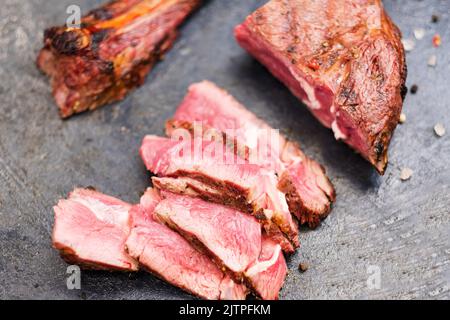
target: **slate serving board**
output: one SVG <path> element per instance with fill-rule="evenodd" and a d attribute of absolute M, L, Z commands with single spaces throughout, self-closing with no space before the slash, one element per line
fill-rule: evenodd
<path fill-rule="evenodd" d="M 67 5 L 79 4 L 84 13 L 98 5 L 100 1 L 76 0 L 3 0 L 0 20 L 0 298 L 69 299 L 192 299 L 188 295 L 146 273 L 131 274 L 115 274 L 104 272 L 82 272 L 82 290 L 68 290 L 66 286 L 66 265 L 51 247 L 50 239 L 53 220 L 52 206 L 75 187 L 92 185 L 106 193 L 134 203 L 149 184 L 149 176 L 138 156 L 139 143 L 145 134 L 163 134 L 164 121 L 171 116 L 192 82 L 208 79 L 227 89 L 260 117 L 301 143 L 305 152 L 325 166 L 337 189 L 338 199 L 331 215 L 317 231 L 301 230 L 301 250 L 289 259 L 290 272 L 281 295 L 281 299 L 381 299 L 402 298 L 448 299 L 450 295 L 450 133 L 439 139 L 433 132 L 434 125 L 440 121 L 450 132 L 450 20 L 450 2 L 445 0 L 385 0 L 386 9 L 403 31 L 405 38 L 413 38 L 413 28 L 425 28 L 426 35 L 407 56 L 409 70 L 408 85 L 417 84 L 420 90 L 414 95 L 409 94 L 405 103 L 406 123 L 398 127 L 390 151 L 390 165 L 385 177 L 379 177 L 370 165 L 343 144 L 335 141 L 331 132 L 321 126 L 297 100 L 259 64 L 238 47 L 232 35 L 232 28 L 266 0 L 210 0 L 185 24 L 174 48 L 149 76 L 145 84 L 122 102 L 63 121 L 58 116 L 47 79 L 35 68 L 35 58 L 41 46 L 43 28 L 65 22 Z M 372 270 L 379 270 L 381 282 L 377 290 L 366 284 Z M 399 181 L 400 171 L 405 166 L 415 171 L 409 182 Z M 439 32 L 443 42 L 441 48 L 433 48 L 431 38 Z M 428 56 L 437 55 L 437 67 L 427 67 Z M 297 269 L 300 262 L 309 264 L 308 272 L 300 274 Z M 439 23 L 431 23 L 432 13 L 439 16 Z"/>

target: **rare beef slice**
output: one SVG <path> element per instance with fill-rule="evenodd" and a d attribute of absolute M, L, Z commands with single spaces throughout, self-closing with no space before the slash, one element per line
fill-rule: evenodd
<path fill-rule="evenodd" d="M 332 203 L 335 199 L 335 191 L 322 166 L 305 155 L 301 150 L 298 144 L 287 140 L 279 131 L 274 129 L 247 109 L 229 94 L 211 82 L 204 81 L 190 86 L 187 94 L 178 108 L 172 119 L 167 122 L 166 131 L 169 136 L 177 134 L 179 130 L 188 130 L 192 135 L 207 136 L 214 135 L 213 129 L 218 131 L 214 134 L 241 157 L 275 172 L 278 178 L 278 188 L 285 194 L 290 210 L 299 220 L 301 224 L 306 224 L 311 228 L 317 227 L 324 218 L 328 216 Z"/>
<path fill-rule="evenodd" d="M 249 163 L 243 159 L 237 157 L 220 143 L 198 139 L 187 139 L 182 141 L 154 136 L 148 136 L 144 138 L 140 151 L 141 156 L 148 170 L 157 175 L 152 179 L 155 186 L 175 193 L 186 194 L 200 197 L 205 200 L 229 206 L 253 215 L 258 218 L 268 235 L 278 242 L 286 252 L 293 252 L 298 245 L 298 227 L 290 213 L 284 194 L 277 187 L 277 178 L 273 173 L 258 165 Z"/>
<path fill-rule="evenodd" d="M 154 211 L 161 200 L 158 192 L 154 189 L 148 189 L 141 199 L 140 205 L 134 206 L 130 211 L 132 227 L 130 235 L 126 243 L 127 250 L 131 256 L 137 260 L 142 267 L 169 283 L 197 296 L 209 300 L 245 300 L 248 291 L 245 285 L 235 282 L 230 276 L 226 274 L 205 254 L 195 248 L 179 234 L 166 226 L 157 222 Z"/>
<path fill-rule="evenodd" d="M 194 246 L 198 247 L 212 258 L 220 268 L 226 268 L 237 282 L 244 282 L 259 297 L 266 300 L 277 299 L 287 272 L 287 267 L 280 246 L 262 235 L 260 224 L 254 217 L 231 208 L 205 201 L 194 197 L 178 195 L 167 192 L 162 193 L 164 198 L 155 209 L 155 213 L 162 221 L 188 239 Z"/>

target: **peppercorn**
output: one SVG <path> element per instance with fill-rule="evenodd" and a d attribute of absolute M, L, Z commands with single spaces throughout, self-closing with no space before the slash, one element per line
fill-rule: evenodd
<path fill-rule="evenodd" d="M 307 271 L 309 267 L 307 263 L 300 263 L 298 268 L 301 273 L 302 271 L 302 273 Z"/>

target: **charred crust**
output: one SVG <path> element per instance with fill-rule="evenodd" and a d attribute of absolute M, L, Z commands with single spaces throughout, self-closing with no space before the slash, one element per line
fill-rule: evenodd
<path fill-rule="evenodd" d="M 408 89 L 406 85 L 404 83 L 401 87 L 401 95 L 402 101 L 404 101 L 407 95 L 408 91 Z"/>
<path fill-rule="evenodd" d="M 408 68 L 406 63 L 406 59 L 404 55 L 403 56 L 403 66 L 401 74 L 401 82 L 402 80 L 400 92 L 401 92 L 402 101 L 404 101 L 406 97 L 408 90 L 407 86 L 406 85 L 406 81 L 408 74 Z"/>
<path fill-rule="evenodd" d="M 180 129 L 187 130 L 192 136 L 194 133 L 194 128 L 192 124 L 190 122 L 181 120 L 175 120 L 171 119 L 167 121 L 166 122 L 166 135 L 168 136 L 172 136 L 172 131 L 175 130 Z"/>
<path fill-rule="evenodd" d="M 255 212 L 254 213 L 255 218 L 261 221 L 267 220 L 267 217 L 265 215 L 263 210 L 262 209 Z"/>
<path fill-rule="evenodd" d="M 323 209 L 319 211 L 308 208 L 305 204 L 302 198 L 298 193 L 287 172 L 283 174 L 278 186 L 279 189 L 284 193 L 285 193 L 288 204 L 290 211 L 294 213 L 297 217 L 301 225 L 308 225 L 308 227 L 312 229 L 316 229 L 320 225 L 322 220 L 324 220 L 328 216 L 331 209 L 331 204 L 335 196 L 335 192 L 333 187 L 333 194 L 330 196 L 324 192 L 329 202 Z"/>
<path fill-rule="evenodd" d="M 76 55 L 80 53 L 89 46 L 89 39 L 81 30 L 77 29 L 70 30 L 64 30 L 63 32 L 59 32 L 52 30 L 46 34 L 47 38 L 51 41 L 52 48 L 59 54 L 70 55 Z"/>
<path fill-rule="evenodd" d="M 376 156 L 378 161 L 380 160 L 383 155 L 384 151 L 385 150 L 384 145 L 382 141 L 377 141 L 374 146 L 374 152 Z"/>
<path fill-rule="evenodd" d="M 284 231 L 279 227 L 280 223 L 272 220 L 268 220 L 263 209 L 258 209 L 254 208 L 253 204 L 248 202 L 248 192 L 231 182 L 219 182 L 205 175 L 188 172 L 179 169 L 176 173 L 166 176 L 171 178 L 186 177 L 196 180 L 219 192 L 219 194 L 215 194 L 202 190 L 189 183 L 189 187 L 197 193 L 199 198 L 203 200 L 212 202 L 231 207 L 243 212 L 253 215 L 264 227 L 267 233 L 275 235 L 280 234 L 283 238 L 283 242 L 285 243 L 282 247 L 285 252 L 292 252 L 294 247 L 298 246 L 297 241 L 293 237 L 291 232 Z"/>
<path fill-rule="evenodd" d="M 234 154 L 243 159 L 248 160 L 250 156 L 250 149 L 246 146 L 239 148 L 240 145 L 237 139 L 232 138 L 225 133 L 223 133 L 215 129 L 210 127 L 206 127 L 207 131 L 213 130 L 216 137 L 220 135 L 222 136 L 222 141 L 224 141 L 228 149 L 234 152 Z M 171 119 L 166 122 L 166 135 L 171 136 L 172 130 L 181 129 L 187 130 L 192 136 L 195 130 L 194 126 L 191 122 L 182 120 L 175 120 Z M 277 173 L 274 174 L 277 175 Z"/>
<path fill-rule="evenodd" d="M 45 31 L 44 38 L 58 54 L 71 55 L 87 54 L 87 50 L 97 51 L 100 45 L 111 31 L 108 29 L 101 30 L 91 33 L 84 29 L 72 29 L 50 28 Z"/>
<path fill-rule="evenodd" d="M 355 93 L 352 90 L 352 88 L 347 86 L 348 87 L 345 87 L 341 90 L 340 95 L 341 97 L 346 99 L 350 99 L 350 97 Z"/>
<path fill-rule="evenodd" d="M 264 21 L 264 14 L 262 12 L 258 11 L 256 11 L 254 15 L 255 22 L 258 23 L 262 23 L 260 22 Z"/>
<path fill-rule="evenodd" d="M 92 50 L 98 50 L 98 49 L 100 45 L 104 40 L 106 38 L 110 31 L 109 29 L 102 29 L 92 34 L 91 40 L 91 44 Z"/>
<path fill-rule="evenodd" d="M 102 61 L 102 62 L 99 67 L 102 72 L 106 74 L 113 74 L 114 72 L 114 63 L 111 61 Z"/>
<path fill-rule="evenodd" d="M 99 94 L 93 95 L 88 95 L 84 97 L 83 101 L 80 105 L 74 104 L 69 106 L 60 107 L 60 114 L 61 118 L 65 119 L 75 114 L 98 108 L 100 106 L 110 102 L 122 100 L 130 89 L 131 90 L 141 85 L 147 73 L 146 70 L 149 66 L 148 63 L 140 63 L 130 72 L 121 78 L 115 79 L 114 68 L 113 62 L 98 60 L 98 69 L 102 72 L 103 80 L 109 85 L 105 85 L 105 90 Z"/>
<path fill-rule="evenodd" d="M 52 28 L 45 29 L 44 34 L 44 41 L 48 40 L 51 41 L 56 35 L 60 29 L 59 27 L 50 27 Z"/>
<path fill-rule="evenodd" d="M 296 49 L 295 45 L 290 45 L 287 49 L 286 51 L 289 53 L 295 53 Z"/>
<path fill-rule="evenodd" d="M 387 153 L 388 147 L 391 137 L 391 133 L 393 129 L 389 129 L 381 133 L 380 133 L 377 139 L 373 145 L 373 157 L 371 162 L 373 163 L 379 173 L 383 175 L 386 169 L 388 161 L 387 158 Z"/>
<path fill-rule="evenodd" d="M 357 106 L 359 104 L 357 100 L 357 94 L 354 89 L 353 85 L 349 83 L 346 83 L 342 89 L 340 90 L 338 100 L 341 105 L 343 105 L 353 107 Z"/>
<path fill-rule="evenodd" d="M 185 16 L 172 27 L 166 31 L 166 37 L 159 43 L 154 44 L 155 48 L 149 52 L 147 56 L 143 55 L 136 59 L 128 61 L 122 73 L 116 75 L 114 62 L 104 61 L 99 56 L 99 48 L 108 36 L 121 30 L 125 26 L 119 23 L 110 29 L 106 29 L 96 24 L 113 19 L 115 15 L 128 13 L 135 5 L 135 1 L 125 6 L 120 5 L 117 7 L 113 5 L 116 1 L 91 11 L 82 19 L 80 28 L 69 28 L 65 26 L 47 28 L 44 33 L 44 46 L 40 53 L 51 50 L 51 61 L 38 61 L 38 66 L 52 79 L 55 98 L 59 90 L 68 89 L 68 93 L 58 102 L 59 112 L 62 119 L 67 118 L 77 113 L 95 109 L 105 104 L 121 100 L 133 89 L 143 83 L 152 66 L 171 46 L 176 38 L 178 25 L 200 4 L 200 0 L 192 0 L 182 4 Z M 84 68 L 85 76 L 82 80 L 73 72 L 79 68 Z M 43 63 L 47 63 L 48 71 L 43 70 Z M 139 17 L 141 13 L 136 16 L 129 17 L 135 19 Z M 145 9 L 142 14 L 149 14 Z M 64 82 L 61 86 L 56 82 Z M 155 17 L 160 12 L 155 11 Z"/>
<path fill-rule="evenodd" d="M 88 14 L 89 16 L 93 16 L 96 20 L 102 21 L 112 19 L 114 16 L 112 12 L 107 8 L 109 7 L 101 7 L 90 11 Z"/>
<path fill-rule="evenodd" d="M 175 173 L 168 176 L 173 178 L 182 177 L 186 177 L 191 178 L 200 182 L 212 188 L 221 192 L 221 196 L 216 196 L 208 195 L 208 199 L 221 204 L 231 206 L 241 211 L 249 213 L 253 213 L 253 207 L 247 200 L 248 196 L 246 191 L 241 188 L 230 182 L 220 182 L 208 177 L 204 175 L 179 170 Z"/>

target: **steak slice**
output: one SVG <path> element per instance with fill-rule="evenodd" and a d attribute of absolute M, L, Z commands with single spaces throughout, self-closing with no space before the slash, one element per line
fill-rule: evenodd
<path fill-rule="evenodd" d="M 238 210 L 255 215 L 261 222 L 269 236 L 275 237 L 286 252 L 293 252 L 298 245 L 298 228 L 290 213 L 283 193 L 278 190 L 276 176 L 260 166 L 248 163 L 244 159 L 238 158 L 221 144 L 200 139 L 193 139 L 189 136 L 184 140 L 180 141 L 153 136 L 146 136 L 143 141 L 140 151 L 141 156 L 148 170 L 162 178 L 170 178 L 161 183 L 158 179 L 154 179 L 155 184 L 159 186 L 168 185 L 177 178 L 183 178 L 183 182 L 176 182 L 168 188 L 171 192 L 186 193 L 182 185 L 187 184 L 192 193 L 196 193 L 205 200 L 233 207 Z M 191 184 L 186 178 L 193 179 L 197 183 Z"/>
<path fill-rule="evenodd" d="M 130 230 L 129 212 L 131 205 L 119 200 L 88 189 L 75 189 L 66 200 L 60 200 L 54 208 L 55 217 L 52 240 L 55 248 L 60 251 L 61 255 L 68 263 L 80 265 L 84 268 L 106 270 L 134 271 L 138 270 L 138 262 L 126 253 L 124 245 Z"/>
<path fill-rule="evenodd" d="M 44 46 L 38 57 L 37 64 L 51 79 L 54 97 L 59 108 L 61 117 L 65 118 L 77 113 L 94 109 L 108 103 L 122 99 L 134 88 L 143 84 L 146 76 L 156 62 L 161 59 L 166 51 L 171 47 L 177 36 L 177 28 L 194 9 L 200 4 L 200 0 L 115 0 L 104 6 L 92 11 L 82 18 L 80 28 L 63 26 L 46 29 L 44 36 Z"/>
<path fill-rule="evenodd" d="M 263 240 L 260 225 L 254 217 L 224 206 L 204 201 L 200 199 L 187 196 L 176 195 L 172 193 L 164 192 L 163 199 L 156 208 L 155 212 L 162 221 L 188 239 L 195 246 L 199 247 L 213 258 L 220 268 L 227 268 L 237 282 L 243 281 L 261 298 L 265 300 L 277 299 L 287 272 L 287 267 L 282 252 L 281 247 L 270 240 Z"/>
<path fill-rule="evenodd" d="M 288 271 L 285 259 L 281 251 L 280 246 L 271 239 L 264 235 L 262 238 L 261 251 L 257 263 L 253 264 L 246 272 L 246 276 L 254 291 L 258 293 L 259 296 L 266 300 L 274 300 L 278 299 L 279 292 L 285 280 Z"/>
<path fill-rule="evenodd" d="M 332 129 L 337 139 L 343 140 L 374 165 L 380 174 L 384 174 L 388 161 L 388 146 L 399 119 L 406 90 L 405 81 L 407 73 L 404 50 L 400 40 L 401 36 L 400 32 L 385 12 L 381 0 L 320 0 L 316 1 L 300 0 L 272 0 L 246 18 L 244 22 L 235 28 L 235 36 L 240 45 L 263 64 L 299 98 L 303 101 L 324 126 Z"/>
<path fill-rule="evenodd" d="M 191 85 L 186 96 L 174 115 L 173 119 L 167 122 L 166 131 L 169 136 L 176 134 L 179 129 L 186 129 L 195 135 L 210 135 L 212 129 L 216 129 L 219 135 L 225 136 L 222 140 L 227 142 L 240 156 L 257 163 L 276 172 L 279 177 L 279 187 L 286 195 L 291 213 L 295 214 L 302 224 L 307 224 L 311 227 L 317 227 L 324 218 L 329 214 L 332 203 L 335 199 L 335 191 L 324 170 L 318 163 L 305 156 L 297 144 L 287 141 L 284 137 L 262 120 L 258 118 L 225 91 L 208 81 L 205 81 Z"/>
<path fill-rule="evenodd" d="M 195 295 L 205 299 L 244 300 L 247 294 L 246 287 L 233 281 L 229 276 L 225 274 L 212 262 L 210 258 L 192 247 L 180 234 L 154 221 L 154 209 L 161 200 L 157 192 L 153 189 L 149 189 L 141 199 L 141 204 L 131 208 L 132 226 L 132 231 L 126 243 L 130 255 L 137 259 L 142 266 L 162 279 Z"/>

